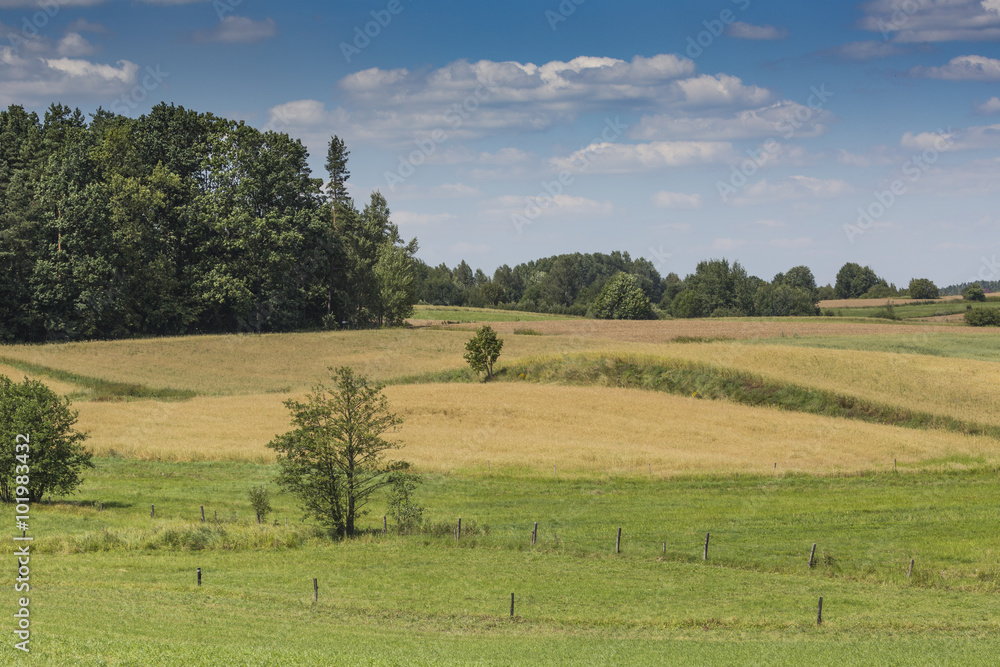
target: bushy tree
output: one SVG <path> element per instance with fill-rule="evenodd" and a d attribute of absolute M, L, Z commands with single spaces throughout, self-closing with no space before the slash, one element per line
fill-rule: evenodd
<path fill-rule="evenodd" d="M 856 263 L 849 262 L 844 264 L 837 274 L 835 288 L 838 298 L 843 299 L 859 298 L 877 284 L 886 282 L 879 278 L 871 268 L 867 266 L 863 267 Z"/>
<path fill-rule="evenodd" d="M 592 316 L 598 319 L 635 320 L 644 319 L 651 319 L 653 315 L 652 306 L 648 297 L 641 287 L 639 279 L 634 275 L 619 273 L 606 283 L 592 305 L 591 310 Z"/>
<path fill-rule="evenodd" d="M 423 507 L 417 504 L 414 499 L 414 494 L 422 481 L 419 476 L 403 472 L 394 474 L 390 487 L 387 501 L 388 507 L 388 513 L 395 523 L 398 532 L 405 533 L 419 527 L 422 519 Z"/>
<path fill-rule="evenodd" d="M 821 314 L 814 300 L 814 293 L 805 287 L 792 287 L 786 284 L 765 284 L 758 288 L 755 305 L 758 315 L 769 317 L 798 316 L 813 316 Z"/>
<path fill-rule="evenodd" d="M 677 318 L 696 318 L 703 317 L 707 315 L 704 302 L 700 294 L 693 290 L 685 290 L 676 296 L 671 306 L 671 314 Z"/>
<path fill-rule="evenodd" d="M 21 486 L 26 486 L 29 500 L 37 503 L 46 493 L 63 495 L 73 493 L 82 482 L 82 469 L 93 467 L 92 456 L 82 445 L 86 435 L 74 429 L 79 414 L 70 408 L 70 399 L 58 395 L 40 381 L 27 379 L 18 383 L 0 374 L 0 501 L 11 503 L 20 495 L 15 491 Z M 28 484 L 22 484 L 26 476 Z"/>
<path fill-rule="evenodd" d="M 492 379 L 494 364 L 500 355 L 503 345 L 503 340 L 497 337 L 496 332 L 487 324 L 478 329 L 475 336 L 466 343 L 466 352 L 464 357 L 474 372 L 480 373 L 485 372 L 487 381 Z"/>
<path fill-rule="evenodd" d="M 986 299 L 984 289 L 978 284 L 973 284 L 965 289 L 962 294 L 965 301 L 975 301 L 984 302 Z"/>
<path fill-rule="evenodd" d="M 266 520 L 268 514 L 272 511 L 272 507 L 270 503 L 270 495 L 267 487 L 263 485 L 251 487 L 248 491 L 248 497 L 257 519 L 258 525 Z"/>
<path fill-rule="evenodd" d="M 381 386 L 371 385 L 366 377 L 356 374 L 349 366 L 335 370 L 336 387 L 331 391 L 320 383 L 304 402 L 289 400 L 283 403 L 291 412 L 294 429 L 270 441 L 268 447 L 276 451 L 279 470 L 276 482 L 301 500 L 307 516 L 315 519 L 333 535 L 350 536 L 357 532 L 357 521 L 373 493 L 391 482 L 393 473 L 406 469 L 408 464 L 401 461 L 387 461 L 383 452 L 399 448 L 398 444 L 386 440 L 381 436 L 399 425 L 402 420 L 390 411 L 387 398 L 381 393 Z"/>
<path fill-rule="evenodd" d="M 996 308 L 987 308 L 976 308 L 966 311 L 964 318 L 967 324 L 971 326 L 1000 326 L 1000 309 Z"/>
<path fill-rule="evenodd" d="M 914 278 L 909 282 L 908 292 L 911 299 L 936 299 L 940 296 L 938 287 L 930 279 L 920 279 Z"/>

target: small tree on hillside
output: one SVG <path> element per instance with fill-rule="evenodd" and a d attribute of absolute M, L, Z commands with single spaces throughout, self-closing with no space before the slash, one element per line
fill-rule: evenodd
<path fill-rule="evenodd" d="M 294 429 L 274 439 L 268 446 L 277 452 L 279 471 L 276 481 L 302 501 L 307 516 L 316 519 L 334 535 L 349 536 L 356 534 L 356 523 L 372 494 L 392 481 L 392 473 L 408 468 L 408 463 L 386 461 L 383 452 L 400 446 L 382 438 L 382 434 L 397 427 L 403 420 L 389 411 L 388 400 L 381 392 L 381 386 L 371 386 L 367 378 L 356 374 L 349 366 L 335 370 L 336 389 L 333 393 L 320 383 L 303 403 L 290 399 L 283 404 L 291 411 Z"/>
<path fill-rule="evenodd" d="M 30 501 L 39 502 L 46 493 L 71 494 L 82 482 L 81 469 L 93 467 L 92 456 L 81 444 L 87 436 L 73 428 L 77 421 L 78 413 L 70 408 L 69 398 L 59 396 L 41 382 L 25 378 L 22 383 L 17 383 L 0 374 L 0 501 L 10 503 L 23 494 L 17 492 L 17 487 L 26 487 Z"/>
<path fill-rule="evenodd" d="M 495 331 L 487 324 L 478 329 L 475 336 L 466 343 L 466 352 L 464 357 L 474 371 L 478 373 L 485 372 L 487 380 L 491 380 L 493 376 L 493 367 L 501 352 L 504 340 L 498 338 Z"/>

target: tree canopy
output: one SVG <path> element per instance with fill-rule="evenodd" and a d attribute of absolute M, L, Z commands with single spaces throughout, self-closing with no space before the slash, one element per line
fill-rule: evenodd
<path fill-rule="evenodd" d="M 333 136 L 328 155 L 331 183 L 325 195 L 322 180 L 311 177 L 305 146 L 283 133 L 259 130 L 243 123 L 162 103 L 136 120 L 99 109 L 88 122 L 81 112 L 54 103 L 41 119 L 17 105 L 0 112 L 0 275 L 0 341 L 43 341 L 193 333 L 279 331 L 344 323 L 359 327 L 400 322 L 416 298 L 415 239 L 406 243 L 390 220 L 388 204 L 378 191 L 360 213 L 346 193 L 348 151 L 342 140 Z"/>

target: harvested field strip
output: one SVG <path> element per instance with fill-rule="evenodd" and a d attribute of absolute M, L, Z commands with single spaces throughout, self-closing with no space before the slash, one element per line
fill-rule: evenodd
<path fill-rule="evenodd" d="M 939 429 L 968 435 L 985 436 L 1000 440 L 1000 427 L 965 421 L 951 417 L 912 410 L 824 390 L 770 380 L 748 372 L 686 361 L 637 356 L 574 355 L 563 357 L 523 361 L 503 368 L 496 376 L 500 380 L 547 382 L 646 389 L 706 399 L 727 400 L 750 406 L 770 406 L 800 412 L 917 429 Z"/>
<path fill-rule="evenodd" d="M 78 389 L 69 393 L 70 397 L 75 399 L 84 398 L 95 400 L 155 399 L 166 400 L 191 399 L 196 393 L 188 390 L 152 388 L 139 384 L 114 382 L 8 358 L 0 357 L 0 364 L 26 373 L 33 377 L 53 379 L 63 384 L 57 389 L 68 389 L 72 386 Z"/>

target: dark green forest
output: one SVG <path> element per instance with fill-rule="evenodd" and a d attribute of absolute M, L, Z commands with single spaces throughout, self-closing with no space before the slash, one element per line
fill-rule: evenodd
<path fill-rule="evenodd" d="M 284 133 L 263 132 L 246 124 L 162 103 L 137 120 L 100 109 L 88 120 L 80 111 L 54 103 L 41 118 L 15 105 L 0 113 L 0 337 L 0 341 L 47 341 L 204 333 L 284 331 L 303 328 L 400 324 L 410 313 L 415 299 L 415 239 L 405 243 L 392 223 L 387 202 L 377 191 L 360 212 L 346 193 L 348 151 L 340 139 L 332 137 L 327 163 L 330 187 L 311 175 L 304 146 Z"/>

